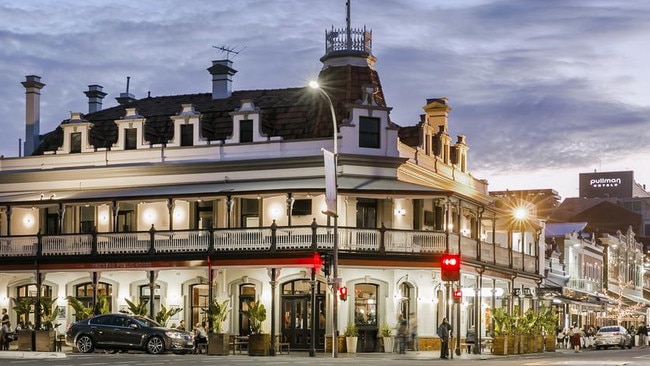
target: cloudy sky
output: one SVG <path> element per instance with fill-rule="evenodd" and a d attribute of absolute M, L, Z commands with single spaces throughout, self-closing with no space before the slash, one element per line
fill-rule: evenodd
<path fill-rule="evenodd" d="M 365 26 L 373 31 L 373 49 L 392 120 L 401 125 L 416 125 L 427 98 L 447 97 L 453 109 L 450 116 L 450 135 L 466 134 L 470 150 L 469 168 L 476 177 L 489 180 L 491 190 L 554 188 L 564 197 L 578 196 L 578 173 L 595 171 L 634 170 L 636 182 L 650 185 L 650 50 L 650 0 L 352 0 L 352 26 Z M 320 58 L 324 53 L 324 35 L 326 28 L 345 26 L 345 0 L 114 0 L 110 1 L 72 0 L 0 0 L 0 155 L 18 156 L 18 139 L 24 139 L 24 75 L 38 74 L 46 85 L 41 94 L 41 134 L 53 129 L 72 112 L 88 112 L 85 94 L 89 84 L 101 84 L 108 95 L 104 100 L 104 108 L 116 105 L 115 97 L 126 90 L 126 76 L 131 76 L 130 91 L 137 97 L 211 92 L 211 80 L 206 68 L 225 55 L 212 46 L 225 46 L 242 51 L 234 57 L 234 90 L 303 86 L 321 70 Z"/>

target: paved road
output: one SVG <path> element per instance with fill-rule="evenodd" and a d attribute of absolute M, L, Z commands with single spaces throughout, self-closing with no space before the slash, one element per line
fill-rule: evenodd
<path fill-rule="evenodd" d="M 39 365 L 56 366 L 107 366 L 111 365 L 128 366 L 178 366 L 189 365 L 196 366 L 217 364 L 227 366 L 257 366 L 261 364 L 275 366 L 295 365 L 326 366 L 342 365 L 369 366 L 421 365 L 442 364 L 494 366 L 640 366 L 650 366 L 650 347 L 645 349 L 591 351 L 577 353 L 567 350 L 559 350 L 558 352 L 512 356 L 470 355 L 465 354 L 452 360 L 440 360 L 438 352 L 409 352 L 405 355 L 376 353 L 356 354 L 357 355 L 341 354 L 335 359 L 329 354 L 318 353 L 314 358 L 303 352 L 293 352 L 289 355 L 279 355 L 275 357 L 252 357 L 245 355 L 215 356 L 197 355 L 151 355 L 140 353 L 105 354 L 101 353 L 89 354 L 67 353 L 49 353 L 6 351 L 0 352 L 0 365 L 23 366 Z"/>

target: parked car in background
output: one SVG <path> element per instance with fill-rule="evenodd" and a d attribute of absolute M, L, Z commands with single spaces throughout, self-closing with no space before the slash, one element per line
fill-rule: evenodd
<path fill-rule="evenodd" d="M 621 326 L 604 326 L 599 329 L 594 338 L 594 344 L 596 349 L 606 348 L 611 347 L 632 348 L 632 335 L 629 334 L 625 327 Z"/>
<path fill-rule="evenodd" d="M 115 350 L 142 350 L 154 355 L 169 351 L 180 353 L 192 352 L 194 348 L 194 342 L 192 334 L 186 331 L 164 327 L 149 318 L 119 313 L 120 314 L 103 314 L 73 323 L 68 327 L 66 334 L 66 344 L 76 348 L 83 353 L 90 353 L 96 349 Z"/>

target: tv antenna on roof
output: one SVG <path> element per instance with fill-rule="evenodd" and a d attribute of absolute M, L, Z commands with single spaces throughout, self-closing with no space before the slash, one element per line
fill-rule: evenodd
<path fill-rule="evenodd" d="M 211 46 L 214 48 L 226 53 L 226 59 L 230 61 L 230 54 L 238 55 L 238 54 L 246 48 L 246 46 L 243 47 L 238 50 L 234 47 L 224 46 Z"/>

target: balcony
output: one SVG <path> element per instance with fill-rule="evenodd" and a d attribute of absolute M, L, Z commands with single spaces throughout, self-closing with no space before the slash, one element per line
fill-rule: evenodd
<path fill-rule="evenodd" d="M 313 226 L 245 228 L 202 230 L 184 230 L 111 233 L 14 236 L 0 237 L 0 263 L 22 262 L 28 263 L 35 258 L 55 260 L 64 256 L 74 263 L 75 257 L 94 256 L 100 258 L 149 255 L 148 261 L 158 257 L 187 255 L 202 259 L 206 253 L 230 253 L 234 255 L 249 253 L 278 253 L 296 251 L 332 251 L 334 244 L 334 228 Z M 461 253 L 462 260 L 478 261 L 487 265 L 512 269 L 536 274 L 537 257 L 517 252 L 509 253 L 508 249 L 497 244 L 486 243 L 461 235 L 439 231 L 424 231 L 338 227 L 339 253 L 360 254 L 366 253 L 389 254 L 393 256 L 408 255 L 423 255 L 422 260 L 431 260 L 429 255 L 448 252 Z"/>

